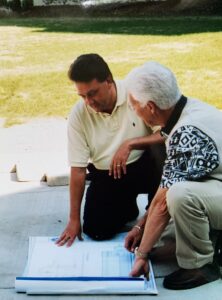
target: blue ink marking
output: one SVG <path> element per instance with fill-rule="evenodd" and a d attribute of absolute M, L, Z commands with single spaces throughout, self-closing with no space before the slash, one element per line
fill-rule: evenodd
<path fill-rule="evenodd" d="M 51 240 L 52 242 L 56 242 L 58 239 L 58 237 L 52 237 Z"/>

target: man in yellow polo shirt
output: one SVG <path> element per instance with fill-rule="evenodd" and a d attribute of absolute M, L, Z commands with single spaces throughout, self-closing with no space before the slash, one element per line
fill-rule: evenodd
<path fill-rule="evenodd" d="M 70 188 L 70 220 L 56 244 L 70 246 L 77 236 L 80 240 L 82 229 L 80 219 L 80 209 L 85 187 L 86 173 L 87 167 L 91 181 L 86 194 L 86 201 L 84 209 L 84 215 L 83 232 L 97 240 L 109 239 L 116 233 L 128 222 L 136 218 L 138 214 L 136 198 L 139 193 L 148 193 L 150 202 L 158 187 L 160 179 L 164 157 L 163 140 L 159 133 L 153 134 L 151 130 L 127 105 L 127 94 L 124 81 L 115 81 L 106 62 L 98 54 L 86 54 L 78 57 L 70 67 L 68 75 L 73 82 L 79 95 L 82 99 L 73 107 L 68 122 L 68 158 L 71 169 Z M 160 149 L 153 153 L 148 145 L 159 142 Z M 155 156 L 156 152 L 160 154 L 157 161 Z M 138 225 L 135 230 L 139 230 Z"/>

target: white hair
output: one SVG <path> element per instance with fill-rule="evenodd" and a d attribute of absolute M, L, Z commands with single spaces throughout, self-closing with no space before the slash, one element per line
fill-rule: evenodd
<path fill-rule="evenodd" d="M 132 95 L 143 107 L 150 101 L 152 101 L 161 109 L 168 109 L 174 106 L 181 96 L 181 93 L 177 84 L 176 78 L 172 71 L 160 64 L 156 62 L 150 61 L 139 67 L 134 68 L 126 77 L 126 85 L 128 93 Z"/>

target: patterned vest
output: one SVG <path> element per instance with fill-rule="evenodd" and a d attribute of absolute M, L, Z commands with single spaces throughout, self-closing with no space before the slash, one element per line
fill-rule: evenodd
<path fill-rule="evenodd" d="M 170 133 L 166 141 L 166 146 L 168 150 L 169 145 L 169 141 L 175 131 L 182 126 L 187 125 L 191 125 L 197 128 L 210 137 L 214 142 L 217 148 L 219 155 L 219 165 L 210 175 L 210 177 L 215 179 L 222 180 L 222 132 L 221 134 L 222 126 L 222 112 L 214 107 L 196 99 L 188 98 L 187 104 L 185 106 L 178 121 L 173 128 Z"/>

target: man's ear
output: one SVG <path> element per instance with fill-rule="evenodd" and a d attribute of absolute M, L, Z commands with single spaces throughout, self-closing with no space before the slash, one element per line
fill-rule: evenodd
<path fill-rule="evenodd" d="M 146 104 L 152 114 L 155 114 L 156 110 L 156 106 L 154 102 L 152 101 L 148 101 L 148 103 Z"/>
<path fill-rule="evenodd" d="M 112 79 L 111 75 L 109 75 L 106 80 L 108 83 L 113 83 L 113 77 Z"/>

